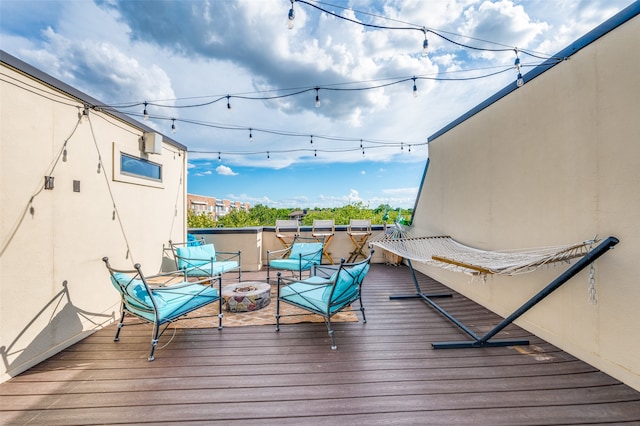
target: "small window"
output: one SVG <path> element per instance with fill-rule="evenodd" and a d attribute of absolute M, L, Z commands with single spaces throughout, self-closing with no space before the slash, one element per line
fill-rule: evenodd
<path fill-rule="evenodd" d="M 159 182 L 162 182 L 162 165 L 155 163 L 123 153 L 121 153 L 121 173 L 126 175 L 140 177 Z"/>

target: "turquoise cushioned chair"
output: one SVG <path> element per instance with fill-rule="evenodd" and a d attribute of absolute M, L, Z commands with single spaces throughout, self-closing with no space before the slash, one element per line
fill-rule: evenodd
<path fill-rule="evenodd" d="M 298 281 L 282 277 L 279 271 L 278 276 L 278 281 L 276 315 L 276 332 L 280 329 L 280 318 L 285 315 L 280 315 L 280 302 L 287 303 L 308 312 L 322 316 L 325 320 L 331 340 L 331 346 L 333 350 L 337 349 L 333 329 L 331 325 L 331 317 L 351 306 L 355 301 L 359 301 L 359 309 L 362 314 L 363 322 L 366 323 L 365 311 L 361 299 L 362 282 L 370 267 L 370 260 L 375 251 L 371 250 L 369 256 L 361 262 L 348 264 L 342 259 L 340 265 L 319 265 L 314 267 L 311 276 L 307 279 Z"/>
<path fill-rule="evenodd" d="M 202 240 L 194 241 L 192 240 L 185 243 L 175 243 L 169 241 L 176 263 L 177 269 L 186 271 L 187 276 L 194 277 L 214 277 L 232 271 L 238 271 L 238 282 L 241 281 L 241 252 L 224 252 L 216 250 L 214 244 L 206 243 Z"/>
<path fill-rule="evenodd" d="M 324 239 L 307 238 L 296 236 L 290 246 L 285 249 L 273 251 L 267 251 L 267 282 L 270 283 L 270 269 L 285 270 L 291 271 L 295 275 L 296 271 L 299 279 L 301 279 L 303 271 L 310 271 L 316 265 L 321 265 L 324 243 Z"/>
<path fill-rule="evenodd" d="M 186 271 L 177 271 L 148 276 L 144 275 L 139 264 L 134 265 L 135 270 L 120 270 L 112 268 L 106 256 L 103 260 L 110 274 L 111 282 L 121 296 L 121 316 L 117 329 L 114 341 L 118 341 L 120 332 L 124 324 L 124 318 L 127 313 L 153 324 L 153 334 L 150 353 L 148 360 L 153 362 L 155 349 L 159 338 L 170 324 L 186 314 L 209 304 L 220 300 L 222 285 L 220 276 L 218 276 L 218 288 L 213 287 L 213 282 L 210 277 L 200 281 L 187 281 Z M 222 330 L 222 303 L 220 303 L 218 315 L 218 328 Z M 157 280 L 161 277 L 164 282 L 157 285 L 150 285 L 148 280 Z M 164 329 L 160 330 L 165 323 Z"/>

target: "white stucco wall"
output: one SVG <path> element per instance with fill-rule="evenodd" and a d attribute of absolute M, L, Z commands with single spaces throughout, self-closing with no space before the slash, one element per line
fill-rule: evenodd
<path fill-rule="evenodd" d="M 102 257 L 109 256 L 113 266 L 129 269 L 135 260 L 148 274 L 157 273 L 162 261 L 162 245 L 170 239 L 181 241 L 185 234 L 185 184 L 186 156 L 176 145 L 164 142 L 161 155 L 145 155 L 140 149 L 141 129 L 103 113 L 91 111 L 89 121 L 83 121 L 73 133 L 82 103 L 3 64 L 0 86 L 0 248 L 0 352 L 3 360 L 0 377 L 4 380 L 21 372 L 83 337 L 102 324 L 112 321 L 119 311 L 119 298 L 110 283 Z M 162 165 L 163 180 L 160 184 L 134 178 L 128 182 L 114 181 L 114 158 L 118 171 L 120 149 Z M 44 175 L 54 175 L 54 190 L 42 190 Z M 59 154 L 67 138 L 67 162 Z M 80 181 L 80 193 L 73 190 L 73 180 Z M 114 204 L 121 220 L 113 220 Z M 98 173 L 99 157 L 104 165 Z"/>
<path fill-rule="evenodd" d="M 634 50 L 640 43 L 640 18 L 636 16 L 559 64 L 435 139 L 429 145 L 430 163 L 416 209 L 414 232 L 419 235 L 450 235 L 466 245 L 492 250 L 548 246 L 588 240 L 596 234 L 601 237 L 616 236 L 622 242 L 596 262 L 597 305 L 588 304 L 588 271 L 583 271 L 516 322 L 526 329 L 640 390 L 640 288 L 637 269 L 640 252 L 640 61 Z M 485 285 L 464 275 L 416 264 L 417 268 L 503 316 L 507 315 L 566 269 L 563 265 L 515 277 L 490 277 Z"/>

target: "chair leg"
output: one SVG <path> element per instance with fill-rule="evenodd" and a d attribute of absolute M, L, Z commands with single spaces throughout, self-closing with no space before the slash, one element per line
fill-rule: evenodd
<path fill-rule="evenodd" d="M 222 296 L 222 277 L 220 274 L 218 283 L 219 311 L 218 315 L 219 321 L 218 329 L 221 330 L 223 329 L 223 314 L 222 307 L 224 300 Z"/>
<path fill-rule="evenodd" d="M 365 323 L 367 322 L 365 314 L 365 309 L 363 305 L 362 306 L 362 301 L 363 300 L 359 299 L 360 305 L 360 310 L 362 314 L 363 319 L 363 323 Z"/>
<path fill-rule="evenodd" d="M 331 349 L 333 350 L 337 350 L 337 346 L 335 342 L 334 331 L 332 328 L 331 323 L 330 317 L 328 317 L 327 320 L 327 325 L 328 331 L 331 341 Z"/>
<path fill-rule="evenodd" d="M 155 323 L 157 324 L 154 324 L 154 334 L 153 338 L 151 342 L 151 350 L 148 359 L 149 363 L 155 359 L 154 356 L 155 349 L 158 343 L 159 337 L 159 324 Z"/>
<path fill-rule="evenodd" d="M 119 341 L 119 335 L 122 328 L 124 324 L 123 325 L 125 313 L 123 309 L 122 313 L 121 318 L 118 324 L 117 325 L 117 330 L 114 339 L 115 342 Z"/>
<path fill-rule="evenodd" d="M 279 331 L 280 327 L 279 328 L 280 312 L 280 301 L 278 297 L 276 300 L 276 331 Z"/>

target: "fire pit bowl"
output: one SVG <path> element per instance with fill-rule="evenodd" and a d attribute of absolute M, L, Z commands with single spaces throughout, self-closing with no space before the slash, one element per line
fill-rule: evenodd
<path fill-rule="evenodd" d="M 225 301 L 226 310 L 229 312 L 248 312 L 261 309 L 270 304 L 270 294 L 271 286 L 265 282 L 248 281 L 224 286 L 222 290 L 222 296 Z"/>

